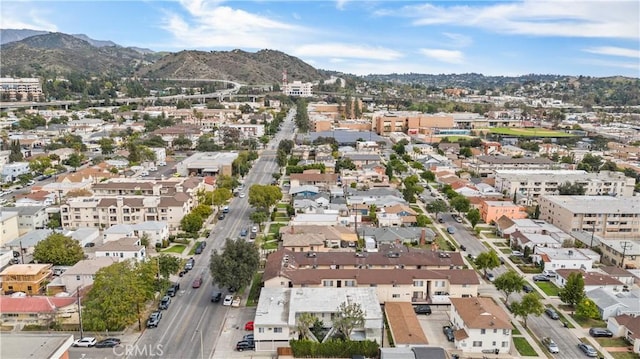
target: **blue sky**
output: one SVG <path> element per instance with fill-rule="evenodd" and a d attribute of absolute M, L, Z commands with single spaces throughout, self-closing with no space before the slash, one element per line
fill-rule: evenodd
<path fill-rule="evenodd" d="M 0 28 L 24 28 L 85 34 L 95 39 L 110 40 L 122 45 L 144 47 L 159 51 L 242 49 L 251 52 L 266 48 L 278 50 L 297 57 L 317 68 L 363 75 L 374 73 L 461 73 L 474 72 L 489 75 L 519 75 L 533 73 L 596 76 L 622 75 L 640 78 L 640 2 L 636 0 L 610 1 L 605 0 L 457 1 L 376 1 L 346 0 L 328 1 L 300 0 L 214 1 L 210 0 L 82 1 L 19 1 L 3 0 L 0 9 Z"/>

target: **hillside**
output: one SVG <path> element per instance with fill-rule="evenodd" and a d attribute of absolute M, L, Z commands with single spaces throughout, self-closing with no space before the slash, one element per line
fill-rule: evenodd
<path fill-rule="evenodd" d="M 289 81 L 316 81 L 324 77 L 321 72 L 297 58 L 276 50 L 263 50 L 253 53 L 240 50 L 214 51 L 210 52 L 196 51 L 183 51 L 166 55 L 153 64 L 140 68 L 136 75 L 140 77 L 163 78 L 202 78 L 232 80 L 248 84 L 273 84 L 282 82 L 282 73 L 286 68 Z"/>

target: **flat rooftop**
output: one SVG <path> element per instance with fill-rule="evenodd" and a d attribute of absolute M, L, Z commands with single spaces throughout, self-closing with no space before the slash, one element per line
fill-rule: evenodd
<path fill-rule="evenodd" d="M 640 215 L 640 201 L 636 198 L 621 198 L 606 196 L 587 196 L 569 195 L 565 196 L 551 195 L 546 196 L 541 196 L 542 199 L 547 200 L 574 213 L 595 214 L 610 214 L 614 213 L 623 214 L 633 214 Z"/>
<path fill-rule="evenodd" d="M 69 334 L 31 334 L 27 335 L 23 334 L 6 334 L 0 335 L 0 355 L 3 359 L 46 358 L 64 358 L 64 354 L 73 342 L 73 335 Z"/>

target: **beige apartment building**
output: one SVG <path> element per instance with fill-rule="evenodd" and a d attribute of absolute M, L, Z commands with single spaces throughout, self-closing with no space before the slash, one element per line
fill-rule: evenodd
<path fill-rule="evenodd" d="M 594 233 L 605 238 L 640 238 L 640 202 L 635 198 L 623 198 L 607 196 L 565 196 L 545 195 L 539 197 L 540 219 L 547 221 L 568 233 L 576 231 L 585 231 Z"/>
<path fill-rule="evenodd" d="M 393 132 L 414 133 L 423 133 L 427 130 L 435 128 L 454 128 L 454 117 L 448 114 L 434 115 L 425 114 L 420 112 L 396 112 L 394 113 L 387 112 L 374 114 L 373 121 L 377 135 L 386 134 Z"/>
<path fill-rule="evenodd" d="M 178 193 L 173 196 L 145 196 L 89 197 L 70 198 L 65 204 L 61 205 L 61 223 L 64 229 L 75 229 L 83 227 L 91 227 L 108 228 L 116 224 L 137 224 L 147 221 L 162 221 L 167 222 L 170 231 L 175 231 L 179 228 L 181 219 L 190 212 L 194 205 L 192 198 L 184 193 Z"/>
<path fill-rule="evenodd" d="M 535 205 L 540 195 L 553 195 L 558 194 L 558 186 L 568 183 L 582 185 L 585 190 L 585 195 L 591 196 L 604 195 L 618 197 L 632 197 L 634 193 L 635 180 L 619 172 L 604 171 L 597 173 L 590 173 L 579 170 L 496 170 L 495 175 L 495 188 L 510 197 L 516 193 L 526 200 L 525 205 Z"/>

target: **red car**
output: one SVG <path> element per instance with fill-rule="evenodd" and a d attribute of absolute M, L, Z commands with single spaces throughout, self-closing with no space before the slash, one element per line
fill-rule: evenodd
<path fill-rule="evenodd" d="M 249 331 L 253 331 L 254 329 L 254 322 L 252 321 L 250 321 L 245 324 L 245 330 Z"/>
<path fill-rule="evenodd" d="M 201 286 L 202 282 L 202 278 L 200 277 L 198 278 L 197 278 L 193 281 L 192 286 L 194 288 L 199 288 Z"/>

